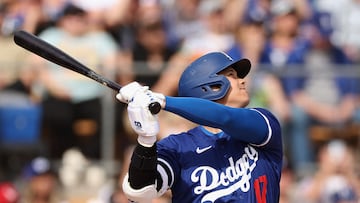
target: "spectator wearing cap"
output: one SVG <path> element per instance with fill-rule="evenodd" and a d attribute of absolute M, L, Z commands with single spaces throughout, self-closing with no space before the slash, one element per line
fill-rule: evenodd
<path fill-rule="evenodd" d="M 342 140 L 330 140 L 322 146 L 317 154 L 317 169 L 314 173 L 300 181 L 294 193 L 294 203 L 303 202 L 315 202 L 338 203 L 358 203 L 360 199 L 360 184 L 356 168 L 356 153 L 353 148 Z"/>
<path fill-rule="evenodd" d="M 58 180 L 57 174 L 53 168 L 51 162 L 47 158 L 43 157 L 35 157 L 29 164 L 25 166 L 23 171 L 22 178 L 25 184 L 22 192 L 21 193 L 21 202 L 38 203 L 58 203 L 65 202 L 62 196 L 61 189 Z"/>

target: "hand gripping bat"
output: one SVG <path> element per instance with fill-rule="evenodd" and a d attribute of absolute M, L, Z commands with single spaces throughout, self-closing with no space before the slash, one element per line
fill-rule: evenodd
<path fill-rule="evenodd" d="M 58 65 L 76 72 L 81 74 L 93 80 L 118 92 L 122 87 L 122 86 L 100 75 L 84 65 L 77 60 L 66 53 L 45 41 L 34 35 L 23 30 L 19 30 L 14 33 L 14 42 L 21 47 L 45 59 Z M 161 110 L 161 106 L 158 102 L 154 102 L 149 105 L 149 109 L 152 114 L 157 114 Z"/>

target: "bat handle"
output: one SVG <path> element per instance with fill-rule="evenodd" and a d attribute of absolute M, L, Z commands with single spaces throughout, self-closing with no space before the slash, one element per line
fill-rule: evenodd
<path fill-rule="evenodd" d="M 154 103 L 150 103 L 148 107 L 151 113 L 154 115 L 159 113 L 161 109 L 161 107 L 160 103 L 156 102 L 152 102 Z"/>

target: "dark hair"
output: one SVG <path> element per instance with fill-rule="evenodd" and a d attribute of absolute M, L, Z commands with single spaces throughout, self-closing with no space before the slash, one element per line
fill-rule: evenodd
<path fill-rule="evenodd" d="M 63 10 L 62 14 L 64 14 L 61 16 L 84 16 L 86 13 L 86 11 L 79 7 L 73 4 L 68 4 Z"/>

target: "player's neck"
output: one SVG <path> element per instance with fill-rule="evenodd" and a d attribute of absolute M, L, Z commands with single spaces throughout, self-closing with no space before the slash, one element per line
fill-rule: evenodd
<path fill-rule="evenodd" d="M 222 130 L 217 128 L 207 127 L 209 126 L 203 126 L 204 128 L 205 129 L 210 132 L 214 134 L 216 134 L 222 132 Z"/>

